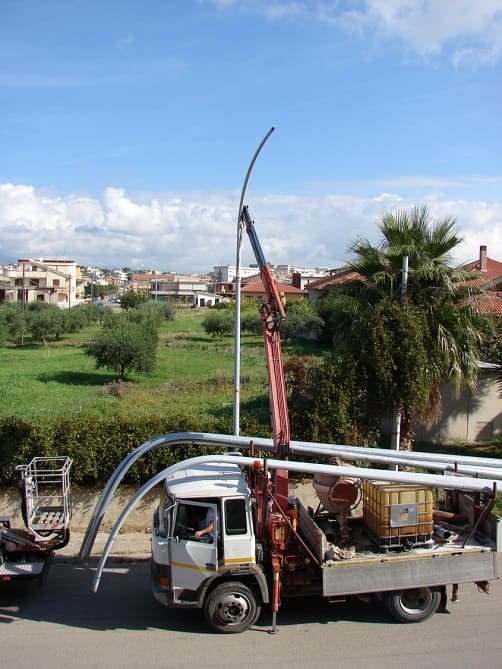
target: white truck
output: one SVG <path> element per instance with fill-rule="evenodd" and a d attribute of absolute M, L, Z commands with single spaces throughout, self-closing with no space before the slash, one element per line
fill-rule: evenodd
<path fill-rule="evenodd" d="M 152 535 L 152 587 L 156 600 L 169 607 L 202 608 L 210 626 L 218 632 L 241 632 L 255 623 L 264 604 L 271 604 L 274 617 L 281 600 L 291 597 L 319 595 L 335 602 L 354 595 L 363 596 L 373 595 L 384 602 L 395 619 L 401 622 L 423 621 L 446 604 L 446 587 L 451 584 L 453 600 L 459 583 L 474 581 L 483 592 L 489 591 L 489 581 L 497 577 L 498 519 L 463 491 L 447 492 L 440 500 L 435 500 L 431 488 L 415 483 L 377 482 L 317 473 L 313 484 L 324 499 L 315 510 L 296 498 L 291 500 L 287 514 L 281 512 L 270 483 L 267 460 L 254 460 L 246 467 L 215 456 L 214 460 L 179 468 L 165 477 Z M 216 520 L 213 533 L 197 538 L 195 533 L 210 507 Z M 363 500 L 351 511 L 353 492 L 361 487 Z M 375 504 L 380 532 L 375 532 Z M 441 509 L 432 509 L 440 501 Z"/>
<path fill-rule="evenodd" d="M 138 447 L 118 466 L 100 497 L 82 544 L 80 558 L 87 559 L 107 507 L 125 473 L 140 456 L 152 449 L 195 443 L 227 450 L 219 455 L 202 456 L 176 463 L 158 473 L 137 491 L 118 516 L 100 558 L 92 589 L 96 592 L 114 540 L 131 510 L 152 489 L 160 485 L 159 502 L 153 521 L 151 567 L 152 590 L 157 600 L 169 607 L 202 608 L 212 629 L 226 633 L 242 632 L 255 623 L 264 605 L 272 611 L 272 630 L 276 630 L 276 615 L 282 602 L 291 597 L 319 595 L 335 603 L 353 595 L 382 601 L 399 622 L 419 622 L 446 606 L 448 585 L 454 602 L 459 584 L 473 582 L 483 593 L 489 593 L 489 582 L 497 577 L 497 556 L 500 549 L 500 519 L 493 513 L 502 467 L 501 460 L 421 453 L 391 454 L 386 450 L 291 441 L 291 460 L 273 459 L 274 445 L 270 439 L 190 432 L 161 435 Z M 309 481 L 293 499 L 289 498 L 286 512 L 282 511 L 274 483 L 278 472 L 296 474 Z M 194 535 L 211 508 L 215 520 L 212 532 L 199 538 Z M 391 467 L 387 469 L 328 463 L 343 456 L 345 460 L 364 461 Z M 406 463 L 406 471 L 395 471 L 396 462 Z M 422 473 L 409 471 L 418 466 Z"/>

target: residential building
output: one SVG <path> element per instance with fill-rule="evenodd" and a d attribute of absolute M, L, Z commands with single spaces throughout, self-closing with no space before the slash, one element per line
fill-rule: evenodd
<path fill-rule="evenodd" d="M 231 299 L 223 297 L 210 292 L 199 292 L 197 291 L 193 293 L 192 300 L 192 306 L 197 308 L 202 307 L 209 307 L 221 304 L 225 302 L 229 302 Z"/>
<path fill-rule="evenodd" d="M 502 315 L 502 262 L 488 257 L 486 245 L 481 245 L 478 259 L 469 263 L 463 267 L 478 276 L 470 283 L 483 289 L 485 294 L 475 298 L 478 307 L 482 313 L 494 315 Z"/>
<path fill-rule="evenodd" d="M 265 288 L 261 279 L 249 281 L 241 286 L 241 295 L 243 299 L 251 300 L 259 302 L 265 302 L 268 298 Z M 284 295 L 286 303 L 302 300 L 306 296 L 305 292 L 289 284 L 278 282 L 276 283 L 280 296 Z"/>
<path fill-rule="evenodd" d="M 0 285 L 0 302 L 20 302 L 24 304 L 36 301 L 55 305 L 64 308 L 69 308 L 80 302 L 82 298 L 82 284 L 80 268 L 73 260 L 61 259 L 20 259 L 17 264 L 10 265 L 3 269 Z"/>
<path fill-rule="evenodd" d="M 450 383 L 444 383 L 441 389 L 442 405 L 442 415 L 440 421 L 432 426 L 420 424 L 416 427 L 416 441 L 431 442 L 449 442 L 453 441 L 472 442 L 490 440 L 502 437 L 502 402 L 498 380 L 499 366 L 481 360 L 478 364 L 478 386 L 475 392 L 466 387 L 462 388 L 460 392 L 456 392 Z M 481 245 L 478 259 L 465 265 L 464 268 L 478 276 L 469 283 L 484 289 L 485 294 L 473 298 L 482 313 L 500 318 L 502 314 L 502 262 L 489 258 L 487 254 L 487 246 Z"/>
<path fill-rule="evenodd" d="M 237 273 L 237 267 L 234 265 L 213 266 L 213 281 L 216 283 L 234 283 Z M 244 278 L 255 275 L 259 272 L 257 265 L 253 265 L 249 266 L 240 266 L 240 274 L 241 278 Z"/>
<path fill-rule="evenodd" d="M 197 304 L 196 296 L 201 293 L 214 295 L 210 292 L 207 278 L 194 275 L 188 275 L 165 274 L 159 275 L 155 274 L 150 280 L 150 285 L 151 295 L 153 299 L 162 300 L 173 299 L 187 301 Z M 209 298 L 205 302 L 207 305 Z"/>
<path fill-rule="evenodd" d="M 133 273 L 129 281 L 129 289 L 142 294 L 150 296 L 151 292 L 152 284 L 152 280 L 156 274 L 150 271 L 145 271 L 143 272 Z"/>
<path fill-rule="evenodd" d="M 332 285 L 341 284 L 361 278 L 359 274 L 346 267 L 329 270 L 328 274 L 320 278 L 309 280 L 303 287 L 311 300 L 315 300 L 319 298 L 322 290 L 327 287 Z M 298 283 L 293 280 L 294 286 Z"/>
<path fill-rule="evenodd" d="M 212 289 L 215 294 L 228 297 L 233 297 L 235 293 L 235 282 L 237 274 L 237 267 L 234 265 L 224 265 L 220 266 L 214 266 L 212 276 Z M 240 273 L 241 281 L 249 277 L 255 276 L 260 273 L 256 264 L 251 266 L 244 266 L 240 267 Z"/>

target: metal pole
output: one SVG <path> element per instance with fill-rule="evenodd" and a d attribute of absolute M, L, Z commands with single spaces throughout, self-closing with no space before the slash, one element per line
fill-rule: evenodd
<path fill-rule="evenodd" d="M 256 160 L 262 148 L 269 137 L 276 128 L 272 127 L 262 140 L 254 154 L 248 168 L 242 188 L 238 211 L 237 230 L 236 266 L 235 289 L 235 322 L 234 345 L 234 375 L 233 420 L 233 435 L 239 435 L 240 429 L 240 330 L 241 316 L 240 312 L 241 308 L 241 263 L 242 233 L 243 225 L 241 217 L 244 200 L 250 175 Z"/>
<path fill-rule="evenodd" d="M 408 262 L 409 260 L 408 256 L 403 256 L 402 262 L 401 277 L 400 293 L 401 299 L 405 298 L 407 293 L 408 273 Z"/>
<path fill-rule="evenodd" d="M 391 448 L 397 451 L 400 449 L 400 437 L 401 415 L 400 408 L 399 405 L 396 409 L 393 419 L 393 424 L 391 438 Z M 401 299 L 405 298 L 407 292 L 408 270 L 408 256 L 403 256 L 402 261 L 401 278 L 399 294 Z M 396 464 L 395 468 L 397 471 L 398 467 Z"/>
<path fill-rule="evenodd" d="M 23 311 L 22 320 L 21 345 L 24 346 L 24 338 L 25 316 L 25 279 L 25 264 L 23 261 L 22 274 L 22 313 Z"/>
<path fill-rule="evenodd" d="M 22 310 L 24 313 L 25 309 L 26 298 L 25 293 L 25 264 L 23 261 L 22 272 Z"/>

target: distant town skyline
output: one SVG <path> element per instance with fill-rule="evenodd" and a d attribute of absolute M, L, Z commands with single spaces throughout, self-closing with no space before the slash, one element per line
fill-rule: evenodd
<path fill-rule="evenodd" d="M 7 0 L 2 3 L 0 97 L 0 262 L 14 262 L 20 257 L 74 257 L 87 266 L 156 267 L 163 271 L 207 273 L 215 264 L 235 264 L 238 206 L 242 184 L 253 152 L 270 127 L 276 127 L 253 169 L 246 199 L 268 262 L 340 267 L 350 259 L 350 245 L 360 237 L 378 243 L 378 221 L 384 212 L 427 204 L 433 218 L 453 217 L 464 240 L 451 262 L 459 264 L 475 260 L 483 243 L 492 257 L 500 257 L 502 233 L 502 0 L 437 2 L 433 0 L 339 0 L 203 0 L 128 2 Z M 243 264 L 254 262 L 250 246 L 244 237 Z"/>

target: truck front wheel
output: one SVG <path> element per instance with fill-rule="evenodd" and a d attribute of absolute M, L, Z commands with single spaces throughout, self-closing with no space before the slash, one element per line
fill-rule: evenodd
<path fill-rule="evenodd" d="M 426 620 L 435 613 L 439 606 L 441 598 L 441 592 L 425 587 L 419 588 L 392 592 L 387 594 L 384 601 L 392 617 L 399 622 L 404 623 L 420 622 Z"/>
<path fill-rule="evenodd" d="M 222 633 L 237 633 L 245 631 L 255 623 L 260 613 L 261 608 L 252 590 L 240 582 L 228 582 L 218 585 L 208 596 L 204 605 L 204 612 L 206 620 L 213 629 Z"/>

